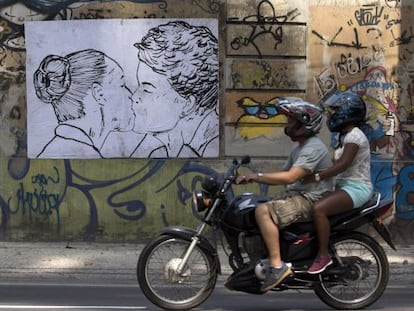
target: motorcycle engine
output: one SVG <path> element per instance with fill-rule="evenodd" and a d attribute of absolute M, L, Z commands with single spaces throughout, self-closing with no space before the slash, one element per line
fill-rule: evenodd
<path fill-rule="evenodd" d="M 245 263 L 253 263 L 257 262 L 263 258 L 266 254 L 265 250 L 265 246 L 260 234 L 252 234 L 250 235 L 244 232 L 239 234 L 239 248 Z"/>

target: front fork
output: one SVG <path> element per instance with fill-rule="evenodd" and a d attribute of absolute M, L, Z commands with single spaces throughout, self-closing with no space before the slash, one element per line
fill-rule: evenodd
<path fill-rule="evenodd" d="M 214 265 L 216 268 L 218 273 L 221 273 L 221 270 L 219 258 L 216 248 L 212 245 L 208 239 L 202 235 L 199 235 L 200 230 L 196 231 L 192 229 L 185 227 L 178 227 L 175 226 L 171 227 L 162 228 L 161 235 L 167 235 L 173 237 L 179 238 L 190 242 L 177 268 L 177 273 L 181 274 L 191 254 L 197 245 L 206 255 L 212 256 L 213 261 Z"/>
<path fill-rule="evenodd" d="M 207 225 L 207 224 L 213 216 L 214 213 L 216 209 L 220 204 L 222 200 L 218 197 L 214 202 L 213 206 L 212 207 L 207 214 L 204 220 L 200 225 L 195 233 L 191 237 L 191 242 L 184 255 L 177 269 L 177 273 L 181 274 L 181 273 L 189 258 L 196 245 L 200 243 L 200 237 L 203 237 L 202 233 Z M 205 240 L 210 246 L 211 248 L 215 250 L 214 254 L 215 260 L 218 260 L 217 252 L 215 248 L 211 246 L 211 245 L 206 238 Z M 223 194 L 227 188 L 231 184 L 230 181 L 227 181 L 225 186 L 221 191 Z M 219 270 L 220 272 L 220 267 Z"/>
<path fill-rule="evenodd" d="M 180 274 L 182 273 L 183 269 L 187 262 L 192 252 L 200 240 L 197 236 L 192 236 L 191 239 L 192 240 L 183 257 L 178 267 L 177 268 L 177 273 Z"/>

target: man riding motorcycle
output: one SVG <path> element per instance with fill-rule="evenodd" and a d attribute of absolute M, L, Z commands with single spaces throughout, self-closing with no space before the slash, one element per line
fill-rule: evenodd
<path fill-rule="evenodd" d="M 315 178 L 308 184 L 301 181 L 301 176 L 324 172 L 330 164 L 329 154 L 326 147 L 316 136 L 321 127 L 322 109 L 296 98 L 279 98 L 277 106 L 279 113 L 288 116 L 286 134 L 297 142 L 282 171 L 261 173 L 249 166 L 251 157 L 245 156 L 239 161 L 235 157 L 223 173 L 211 171 L 193 191 L 193 208 L 201 215 L 200 222 L 195 229 L 180 225 L 161 228 L 159 235 L 145 246 L 139 257 L 137 265 L 137 280 L 144 295 L 154 304 L 166 310 L 189 310 L 198 306 L 210 296 L 214 289 L 221 270 L 221 259 L 226 259 L 232 271 L 224 283 L 225 289 L 254 294 L 291 290 L 313 290 L 322 301 L 333 308 L 352 310 L 365 308 L 379 299 L 386 288 L 389 277 L 389 263 L 384 249 L 378 241 L 359 229 L 368 225 L 375 230 L 391 248 L 395 249 L 389 232 L 382 222 L 382 217 L 393 207 L 393 200 L 381 199 L 381 193 L 376 193 L 364 206 L 329 217 L 331 231 L 329 246 L 333 264 L 320 274 L 309 274 L 308 270 L 318 251 L 318 243 L 313 223 L 308 220 L 311 205 L 327 191 L 332 190 L 332 183 L 323 177 L 322 182 L 315 183 Z M 272 200 L 266 196 L 249 192 L 236 195 L 233 188 L 236 183 L 256 182 L 274 185 L 286 184 L 287 192 Z M 217 242 L 221 242 L 225 257 L 220 259 Z M 239 173 L 241 168 L 249 170 L 254 173 L 243 175 Z M 280 260 L 280 269 L 276 266 Z M 285 278 L 291 273 L 292 277 Z"/>
<path fill-rule="evenodd" d="M 277 107 L 278 113 L 287 116 L 288 121 L 285 128 L 285 134 L 289 136 L 293 142 L 297 142 L 293 148 L 286 162 L 281 171 L 242 175 L 235 180 L 237 184 L 256 182 L 271 185 L 286 185 L 287 191 L 265 203 L 258 205 L 255 211 L 255 218 L 269 254 L 269 267 L 266 271 L 266 276 L 260 289 L 264 292 L 276 286 L 292 273 L 290 268 L 282 261 L 280 253 L 279 230 L 296 221 L 310 221 L 312 213 L 312 205 L 322 197 L 324 193 L 333 189 L 333 178 L 328 178 L 323 181 L 303 184 L 302 180 L 306 175 L 319 173 L 329 168 L 332 164 L 330 154 L 325 144 L 316 136 L 319 132 L 323 123 L 323 109 L 301 99 L 292 97 L 286 97 L 278 102 Z"/>

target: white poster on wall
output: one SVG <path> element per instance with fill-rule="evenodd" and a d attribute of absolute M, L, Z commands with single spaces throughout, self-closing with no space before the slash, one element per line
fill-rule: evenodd
<path fill-rule="evenodd" d="M 27 22 L 25 26 L 27 57 L 26 66 L 27 74 L 28 158 L 178 158 L 217 157 L 219 152 L 218 80 L 219 74 L 218 49 L 218 23 L 216 19 L 134 19 L 128 20 L 113 19 L 109 20 L 79 20 Z"/>

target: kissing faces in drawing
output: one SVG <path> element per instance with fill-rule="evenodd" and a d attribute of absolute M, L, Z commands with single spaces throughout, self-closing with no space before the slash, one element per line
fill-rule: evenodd
<path fill-rule="evenodd" d="M 148 132 L 153 133 L 165 132 L 174 129 L 180 120 L 194 111 L 195 105 L 195 99 L 191 96 L 187 99 L 183 97 L 174 90 L 169 81 L 166 75 L 156 72 L 143 62 L 139 62 L 137 73 L 137 78 L 138 86 L 132 97 L 133 101 L 133 108 L 135 112 L 135 124 L 134 131 L 144 133 Z"/>
<path fill-rule="evenodd" d="M 120 131 L 125 131 L 132 130 L 134 123 L 135 115 L 132 106 L 132 94 L 129 88 L 126 86 L 123 71 L 117 63 L 111 62 L 109 57 L 107 72 L 101 83 L 94 83 L 92 86 L 92 94 L 98 104 L 104 112 L 103 115 L 103 121 L 111 130 Z"/>

